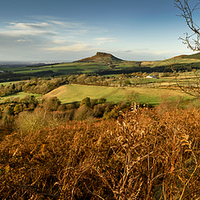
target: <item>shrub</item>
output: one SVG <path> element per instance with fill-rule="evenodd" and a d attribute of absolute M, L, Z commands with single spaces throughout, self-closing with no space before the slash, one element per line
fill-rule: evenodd
<path fill-rule="evenodd" d="M 74 110 L 72 109 L 73 110 L 61 111 L 54 111 L 52 114 L 53 116 L 57 121 L 59 125 L 66 124 L 66 122 L 70 121 L 68 120 L 73 120 L 74 114 Z"/>
<path fill-rule="evenodd" d="M 13 113 L 13 107 L 9 105 L 7 105 L 4 109 L 3 113 L 4 111 L 4 116 L 8 115 L 12 115 Z"/>
<path fill-rule="evenodd" d="M 90 107 L 93 108 L 94 108 L 94 106 L 98 104 L 98 99 L 90 99 L 90 105 L 91 103 Z"/>
<path fill-rule="evenodd" d="M 118 107 L 123 110 L 124 109 L 128 107 L 127 103 L 123 102 L 124 101 L 119 101 L 117 104 Z"/>
<path fill-rule="evenodd" d="M 90 107 L 91 106 L 90 99 L 91 98 L 87 97 L 83 99 L 82 100 L 80 106 L 84 105 L 88 107 Z"/>
<path fill-rule="evenodd" d="M 109 112 L 114 108 L 115 104 L 114 102 L 108 102 L 104 104 L 105 108 L 105 111 L 108 112 Z"/>
<path fill-rule="evenodd" d="M 61 104 L 60 100 L 56 97 L 52 97 L 52 98 L 45 100 L 43 104 L 44 104 L 44 108 L 48 111 L 56 111 L 60 104 Z"/>
<path fill-rule="evenodd" d="M 62 104 L 58 106 L 57 110 L 60 111 L 65 111 L 66 109 L 66 105 L 64 104 Z"/>
<path fill-rule="evenodd" d="M 98 102 L 100 103 L 98 104 L 103 104 L 107 101 L 106 100 L 105 98 L 99 98 Z"/>
<path fill-rule="evenodd" d="M 74 115 L 74 120 L 79 121 L 85 120 L 89 120 L 93 119 L 93 112 L 90 108 L 85 105 L 80 106 L 75 112 Z"/>
<path fill-rule="evenodd" d="M 59 124 L 59 120 L 54 117 L 53 114 L 54 113 L 49 113 L 45 111 L 46 110 L 40 108 L 36 108 L 33 112 L 27 111 L 21 112 L 16 120 L 16 124 L 19 130 L 24 133 L 35 130 L 40 130 L 46 127 L 53 127 L 58 125 Z"/>
<path fill-rule="evenodd" d="M 67 105 L 66 106 L 66 110 L 68 110 L 75 109 L 75 105 L 72 103 Z"/>
<path fill-rule="evenodd" d="M 94 112 L 94 117 L 98 117 L 99 118 L 103 117 L 104 112 L 105 110 L 105 106 L 103 105 L 95 105 L 93 110 Z"/>
<path fill-rule="evenodd" d="M 22 111 L 23 109 L 21 104 L 16 104 L 13 110 L 16 114 Z"/>
<path fill-rule="evenodd" d="M 116 106 L 110 111 L 106 110 L 103 115 L 103 118 L 106 119 L 113 119 L 111 118 L 117 119 L 117 118 L 119 115 L 120 107 Z"/>

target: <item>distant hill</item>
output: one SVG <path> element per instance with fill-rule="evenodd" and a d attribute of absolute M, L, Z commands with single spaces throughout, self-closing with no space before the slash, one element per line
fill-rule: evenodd
<path fill-rule="evenodd" d="M 85 58 L 80 60 L 74 61 L 77 62 L 100 62 L 109 64 L 115 62 L 113 63 L 118 62 L 124 61 L 123 60 L 116 57 L 111 54 L 108 53 L 98 52 L 97 51 L 96 55 L 95 55 L 91 57 Z"/>
<path fill-rule="evenodd" d="M 172 58 L 182 58 L 185 59 L 183 58 L 188 59 L 200 59 L 200 53 L 194 53 L 196 54 L 188 55 L 180 55 Z"/>

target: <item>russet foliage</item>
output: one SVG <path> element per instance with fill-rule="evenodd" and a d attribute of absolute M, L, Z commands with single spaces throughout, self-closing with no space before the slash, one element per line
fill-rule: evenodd
<path fill-rule="evenodd" d="M 200 195 L 199 163 L 200 159 L 199 149 L 200 145 L 200 125 L 199 121 L 200 117 L 200 112 L 198 109 L 182 110 L 172 110 L 160 113 L 155 109 L 140 108 L 130 110 L 126 112 L 121 112 L 117 120 L 99 120 L 92 123 L 82 122 L 69 122 L 65 125 L 54 128 L 45 128 L 25 133 L 15 133 L 8 136 L 0 143 L 0 199 L 94 199 L 119 200 L 136 199 L 198 199 Z"/>

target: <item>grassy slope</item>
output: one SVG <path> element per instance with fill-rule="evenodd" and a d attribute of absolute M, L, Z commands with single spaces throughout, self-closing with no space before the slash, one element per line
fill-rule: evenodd
<path fill-rule="evenodd" d="M 182 65 L 186 64 L 195 63 L 200 63 L 200 60 L 198 59 L 182 58 L 170 58 L 172 59 L 160 60 L 162 61 L 148 62 L 143 62 L 145 63 L 141 65 L 145 66 L 145 64 L 151 67 L 164 66 L 172 66 L 176 64 L 184 64 Z"/>
<path fill-rule="evenodd" d="M 100 69 L 109 69 L 109 67 L 102 63 L 62 63 L 58 64 L 45 66 L 35 67 L 28 66 L 30 67 L 28 67 L 10 68 L 6 70 L 12 71 L 15 73 L 32 73 L 46 71 L 52 70 L 54 72 L 72 73 L 77 72 L 81 72 L 86 73 L 89 71 L 93 72 L 97 72 Z"/>
<path fill-rule="evenodd" d="M 138 102 L 139 101 L 140 102 L 152 104 L 156 104 L 162 102 L 163 97 L 168 97 L 171 99 L 176 99 L 180 97 L 183 97 L 187 99 L 192 98 L 179 90 L 160 89 L 152 88 L 139 87 L 133 88 L 126 88 L 106 87 L 94 86 L 72 85 L 64 85 L 54 90 L 43 96 L 45 98 L 49 98 L 55 96 L 56 96 L 60 99 L 62 103 L 69 103 L 75 101 L 80 101 L 84 98 L 86 97 L 90 97 L 91 99 L 106 98 L 108 102 L 109 101 L 112 101 L 116 103 L 119 101 L 126 101 L 128 95 L 129 95 L 133 92 L 135 92 L 139 94 Z"/>
<path fill-rule="evenodd" d="M 0 84 L 5 85 L 3 86 L 7 85 L 19 82 L 20 81 L 13 81 L 9 82 L 1 82 Z"/>
<path fill-rule="evenodd" d="M 39 94 L 27 93 L 23 92 L 19 92 L 19 93 L 11 95 L 9 95 L 5 97 L 0 97 L 0 101 L 1 103 L 4 99 L 11 98 L 11 99 L 19 97 L 19 98 L 23 98 L 28 95 L 33 95 L 37 98 L 42 96 Z"/>
<path fill-rule="evenodd" d="M 147 65 L 152 67 L 168 65 L 181 64 L 182 62 L 182 64 L 186 63 L 184 64 L 195 63 L 200 63 L 200 53 L 195 53 L 197 54 L 187 55 L 182 55 L 167 59 L 158 61 L 148 61 L 150 62 L 146 61 L 142 62 L 142 66 L 143 66 Z"/>
<path fill-rule="evenodd" d="M 195 59 L 200 59 L 200 53 L 194 53 L 196 54 L 188 55 L 183 55 L 182 58 L 186 58 Z"/>

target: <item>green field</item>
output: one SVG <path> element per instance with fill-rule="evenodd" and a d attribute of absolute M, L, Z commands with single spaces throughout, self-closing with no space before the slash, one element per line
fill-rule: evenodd
<path fill-rule="evenodd" d="M 63 103 L 70 103 L 76 101 L 81 101 L 83 98 L 88 97 L 92 99 L 106 98 L 108 100 L 106 101 L 111 101 L 116 103 L 120 101 L 126 101 L 128 97 L 130 97 L 131 94 L 135 99 L 135 101 L 143 103 L 148 103 L 154 105 L 158 104 L 162 102 L 164 98 L 167 98 L 171 100 L 177 99 L 179 98 L 190 99 L 192 98 L 188 95 L 179 90 L 171 90 L 167 89 L 151 88 L 141 87 L 129 88 L 105 87 L 99 86 L 95 86 L 73 85 L 64 85 L 54 90 L 43 96 L 44 98 L 48 98 L 57 96 L 61 101 Z"/>
<path fill-rule="evenodd" d="M 151 67 L 162 66 L 167 65 L 171 66 L 170 65 L 172 66 L 176 64 L 186 64 L 195 63 L 199 63 L 200 65 L 200 60 L 198 59 L 181 58 L 170 58 L 172 59 L 168 59 L 161 61 L 156 61 L 151 64 Z"/>
<path fill-rule="evenodd" d="M 51 70 L 51 71 L 65 74 L 70 73 L 78 73 L 83 72 L 81 73 L 97 72 L 101 69 L 108 69 L 110 68 L 106 65 L 102 63 L 59 63 L 61 64 L 50 65 L 34 67 L 30 66 L 25 67 L 13 68 L 9 68 L 9 71 L 11 71 L 15 73 L 20 73 L 24 74 L 29 73 L 43 72 Z"/>
<path fill-rule="evenodd" d="M 5 85 L 3 86 L 15 83 L 19 82 L 17 81 L 12 81 L 10 82 L 1 82 L 0 84 Z"/>
<path fill-rule="evenodd" d="M 58 97 L 59 100 L 64 104 L 70 103 L 76 101 L 80 101 L 86 97 L 90 97 L 92 99 L 106 98 L 108 101 L 116 103 L 120 101 L 126 101 L 131 98 L 137 102 L 144 103 L 148 103 L 154 105 L 158 104 L 162 102 L 164 98 L 168 98 L 169 100 L 180 99 L 178 98 L 187 99 L 192 99 L 192 97 L 186 94 L 178 89 L 168 89 L 148 87 L 114 87 L 98 86 L 94 86 L 80 85 L 72 84 L 70 85 L 65 85 L 61 86 L 46 94 L 42 96 L 42 95 L 35 94 L 22 92 L 4 97 L 0 98 L 0 102 L 8 98 L 12 99 L 17 97 L 22 98 L 28 95 L 34 95 L 35 97 L 40 99 L 45 98 Z"/>
<path fill-rule="evenodd" d="M 19 92 L 19 93 L 11 95 L 9 95 L 5 97 L 0 97 L 0 102 L 4 101 L 2 100 L 17 98 L 21 98 L 19 99 L 26 97 L 24 96 L 31 95 L 29 96 L 33 95 L 37 98 L 43 96 L 39 94 L 26 93 L 24 92 Z"/>

